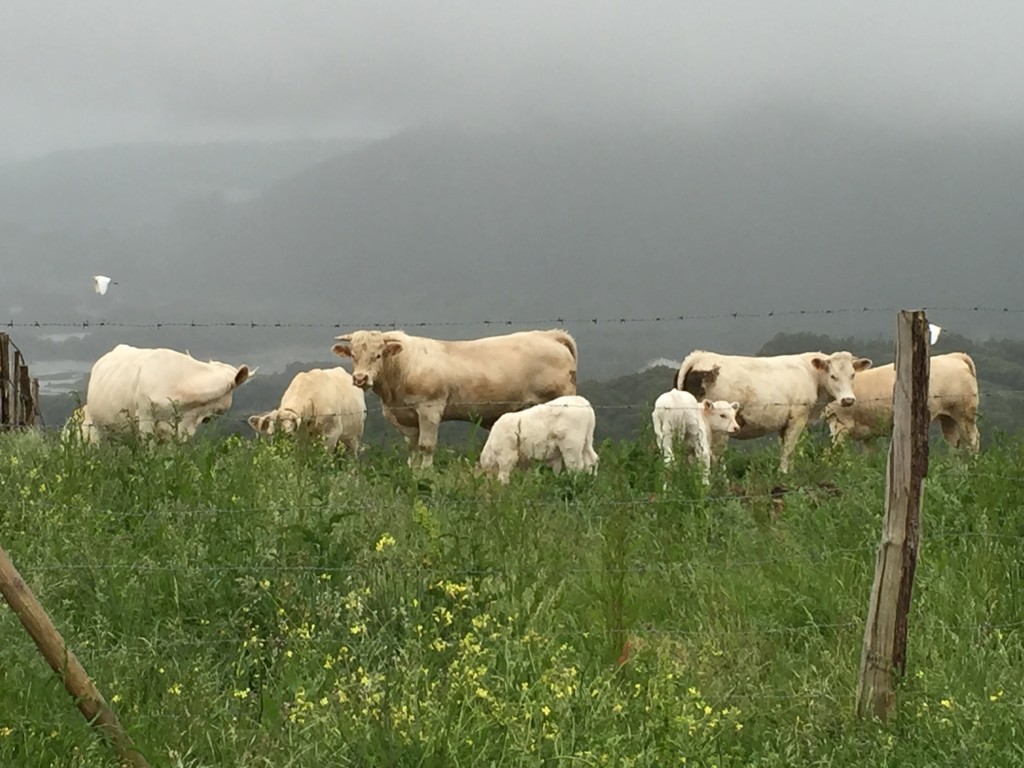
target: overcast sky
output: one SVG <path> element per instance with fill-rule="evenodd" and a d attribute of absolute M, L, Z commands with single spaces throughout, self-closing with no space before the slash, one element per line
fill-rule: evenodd
<path fill-rule="evenodd" d="M 179 0 L 173 3 L 150 0 L 3 0 L 0 17 L 0 157 L 23 157 L 55 149 L 130 141 L 309 137 L 383 133 L 413 124 L 440 121 L 497 127 L 578 120 L 601 124 L 685 121 L 702 125 L 759 105 L 777 103 L 830 108 L 897 127 L 957 123 L 1019 124 L 1024 121 L 1024 44 L 1024 4 L 1013 2 L 777 1 L 543 2 L 394 2 L 382 0 Z"/>

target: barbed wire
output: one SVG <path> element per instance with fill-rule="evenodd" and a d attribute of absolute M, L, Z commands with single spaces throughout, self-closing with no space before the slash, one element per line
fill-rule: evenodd
<path fill-rule="evenodd" d="M 172 320 L 143 322 L 95 320 L 57 321 L 18 321 L 10 319 L 0 327 L 52 329 L 139 328 L 157 329 L 170 328 L 224 328 L 247 329 L 298 328 L 324 329 L 369 328 L 383 329 L 478 326 L 541 326 L 558 324 L 581 325 L 616 324 L 642 324 L 737 319 L 766 319 L 778 317 L 823 316 L 851 314 L 892 313 L 903 311 L 902 307 L 863 307 L 789 309 L 752 312 L 739 310 L 701 314 L 678 314 L 671 312 L 646 316 L 576 316 L 554 315 L 546 319 L 511 319 L 489 318 L 470 320 L 371 321 L 367 322 L 281 321 Z M 926 306 L 919 309 L 928 312 L 967 312 L 1013 314 L 1024 313 L 1023 307 L 973 305 L 969 306 Z"/>

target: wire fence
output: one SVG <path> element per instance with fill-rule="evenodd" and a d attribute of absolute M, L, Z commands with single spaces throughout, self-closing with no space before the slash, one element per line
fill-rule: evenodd
<path fill-rule="evenodd" d="M 492 326 L 600 325 L 611 324 L 650 324 L 737 319 L 764 319 L 790 317 L 819 317 L 843 315 L 888 313 L 894 314 L 906 308 L 898 307 L 863 306 L 857 307 L 788 309 L 751 312 L 743 310 L 698 314 L 678 314 L 670 312 L 646 316 L 552 315 L 546 319 L 532 318 L 487 318 L 468 320 L 372 320 L 359 322 L 235 320 L 193 320 L 127 321 L 96 319 L 54 321 L 25 321 L 10 319 L 0 327 L 14 328 L 63 329 L 126 328 L 149 329 L 176 328 L 220 328 L 253 329 L 296 328 L 323 329 L 379 329 Z M 1017 314 L 1024 313 L 1024 308 L 1007 306 L 966 305 L 962 306 L 926 306 L 920 308 L 927 312 Z"/>

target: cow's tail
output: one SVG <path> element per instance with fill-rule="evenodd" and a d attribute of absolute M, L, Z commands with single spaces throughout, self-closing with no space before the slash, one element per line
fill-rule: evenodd
<path fill-rule="evenodd" d="M 687 376 L 690 372 L 693 366 L 694 358 L 698 351 L 695 351 L 688 355 L 684 359 L 675 375 L 672 388 L 684 391 L 688 391 L 699 399 L 703 399 L 704 395 L 703 390 L 693 391 L 694 386 L 687 387 Z"/>
<path fill-rule="evenodd" d="M 952 353 L 964 362 L 968 367 L 972 375 L 977 379 L 977 374 L 975 365 L 973 360 L 968 354 L 960 352 L 955 352 L 957 353 Z"/>
<path fill-rule="evenodd" d="M 570 352 L 573 358 L 574 362 L 578 364 L 578 353 L 576 341 L 569 333 L 561 329 L 553 329 L 549 332 L 554 340 L 566 347 Z"/>

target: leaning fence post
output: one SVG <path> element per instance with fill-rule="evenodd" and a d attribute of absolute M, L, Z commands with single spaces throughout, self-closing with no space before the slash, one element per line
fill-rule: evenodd
<path fill-rule="evenodd" d="M 32 386 L 29 368 L 26 364 L 22 363 L 17 372 L 19 379 L 19 387 L 22 413 L 21 417 L 18 421 L 19 426 L 23 426 L 27 427 L 32 425 L 35 406 L 33 401 Z"/>
<path fill-rule="evenodd" d="M 857 714 L 862 717 L 877 717 L 885 721 L 895 708 L 895 678 L 905 673 L 909 609 L 920 538 L 920 513 L 924 479 L 927 473 L 929 413 L 928 407 L 929 357 L 929 331 L 925 311 L 900 311 L 897 324 L 894 400 L 894 428 L 888 457 L 886 489 L 886 509 L 865 630 L 857 697 Z"/>
<path fill-rule="evenodd" d="M 21 352 L 15 347 L 13 358 L 13 364 L 8 369 L 9 395 L 9 425 L 16 427 L 20 425 L 21 399 L 18 373 L 23 363 L 23 358 Z"/>
<path fill-rule="evenodd" d="M 74 698 L 79 709 L 89 722 L 109 741 L 123 763 L 134 768 L 149 768 L 148 762 L 134 747 L 130 738 L 120 725 L 116 715 L 106 702 L 72 651 L 66 645 L 44 609 L 27 586 L 4 549 L 0 546 L 0 592 L 16 614 L 49 665 L 61 678 L 68 693 Z"/>

